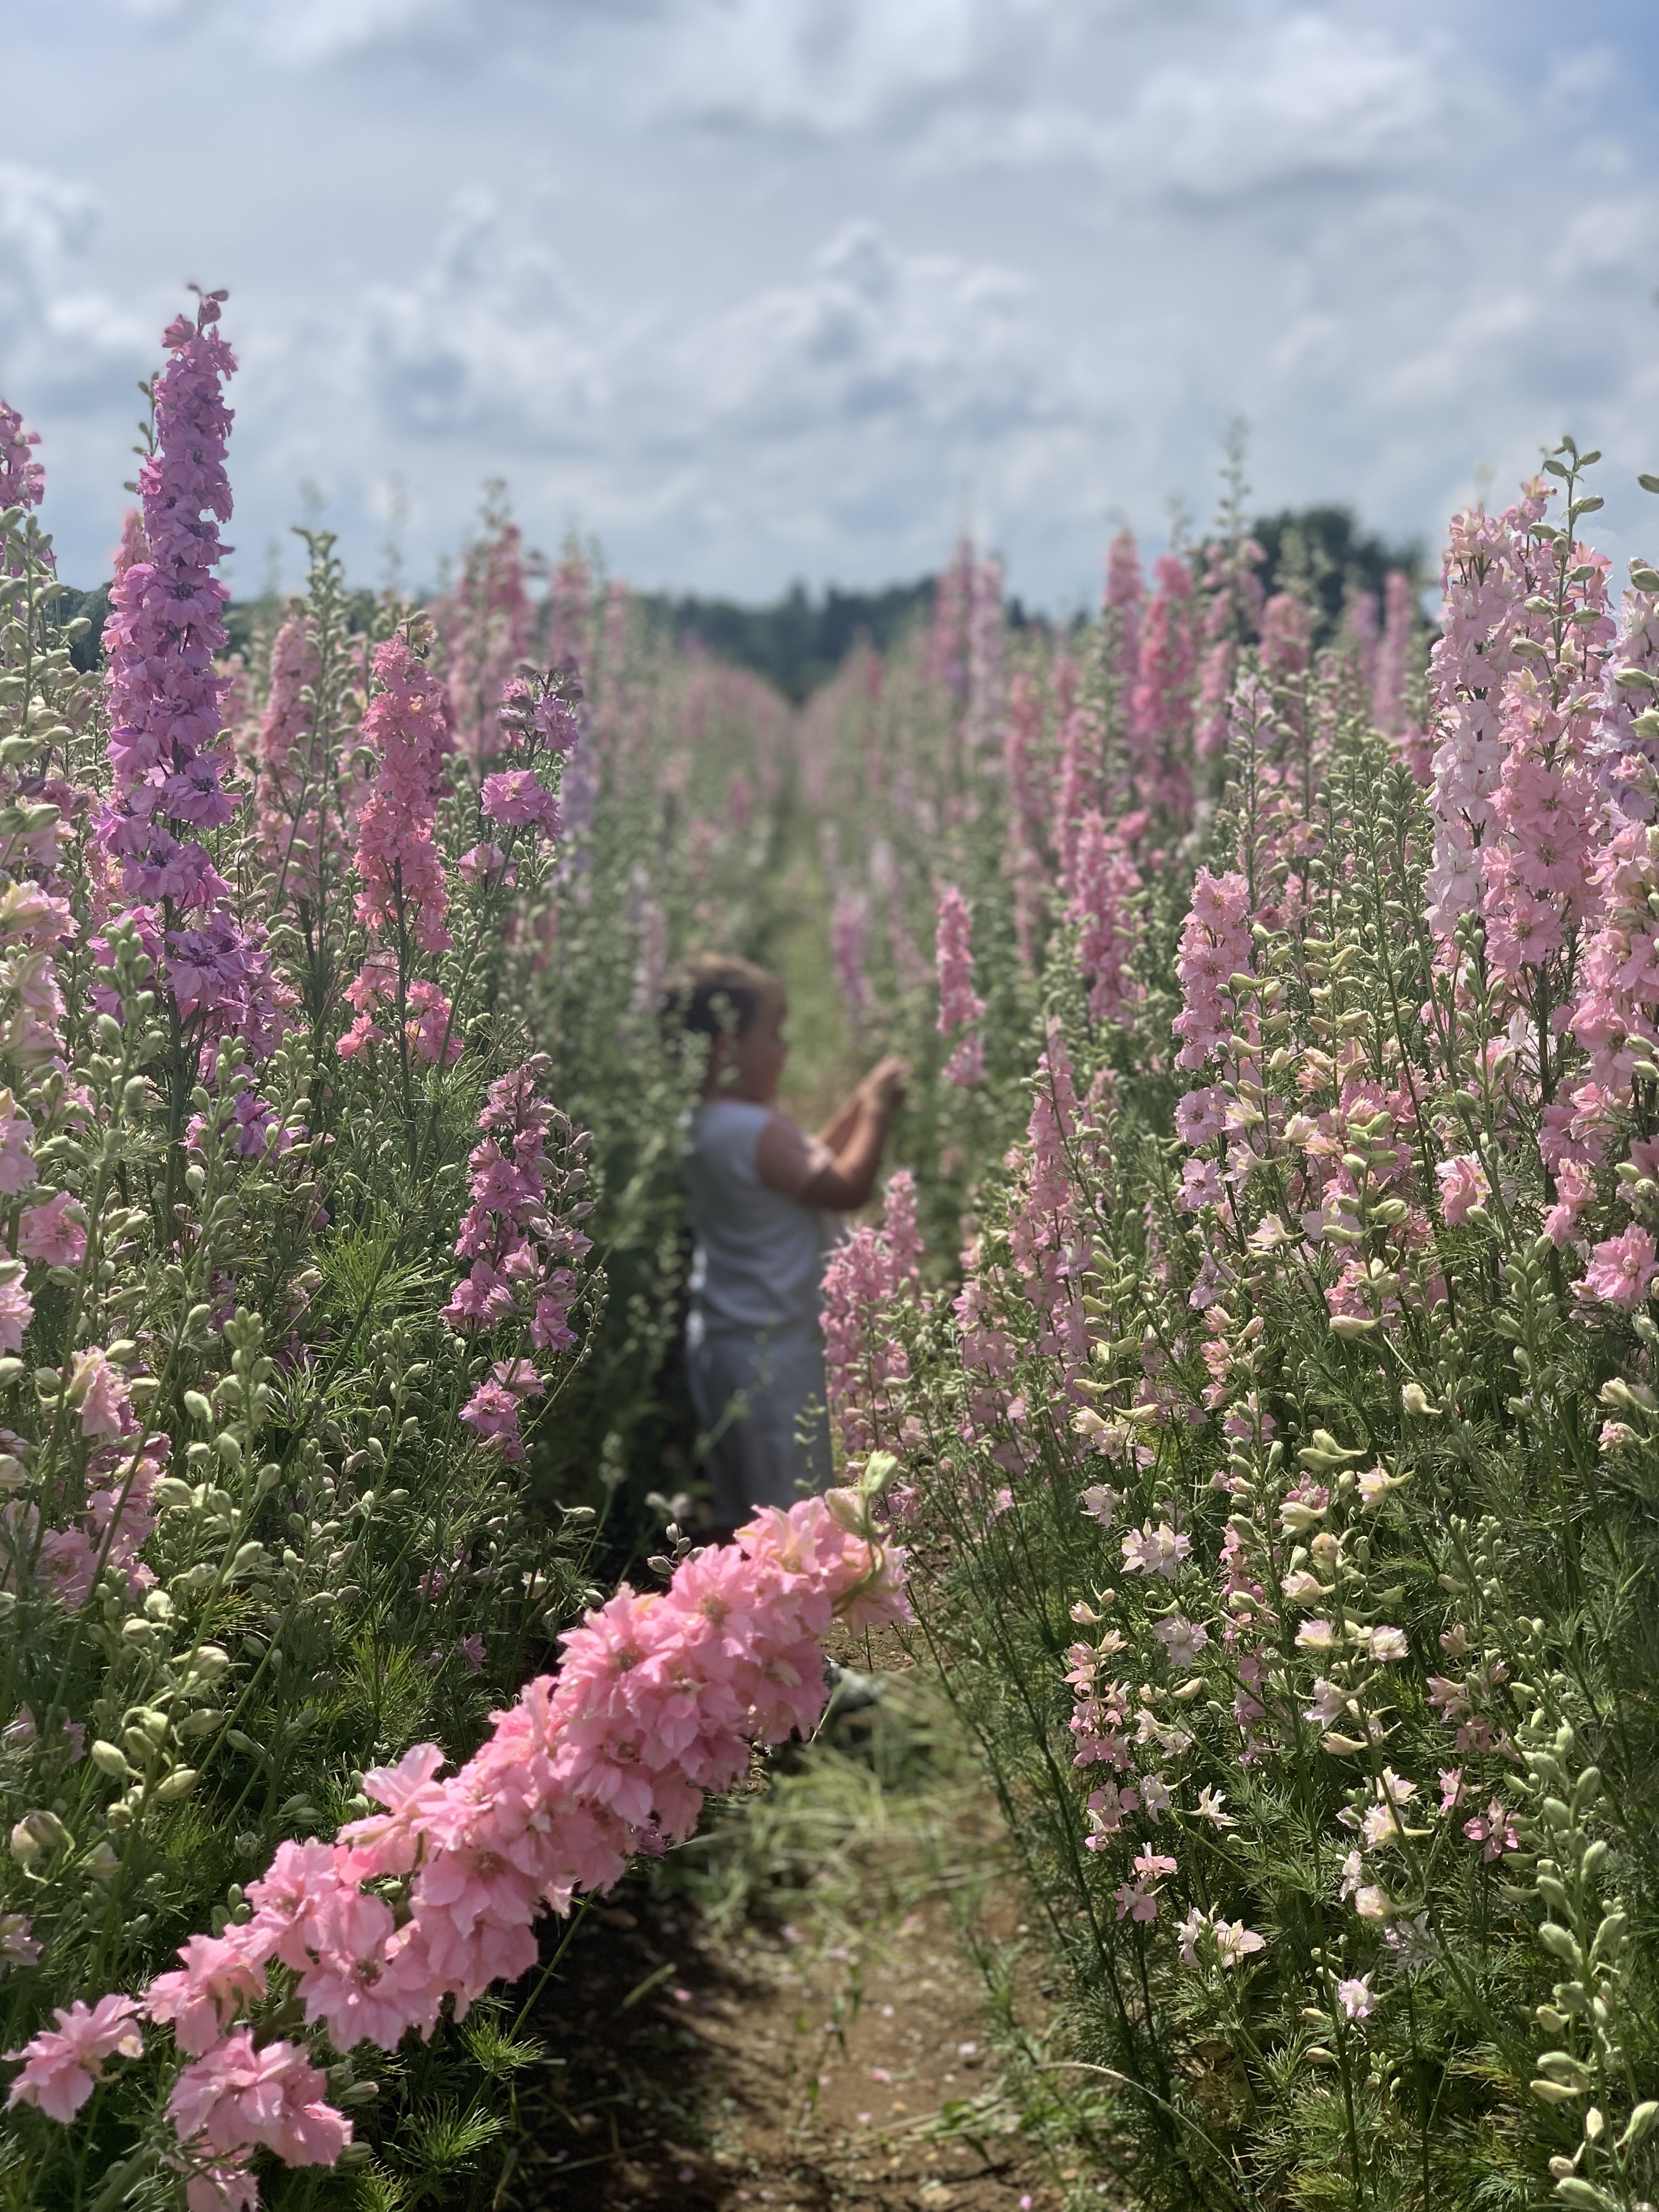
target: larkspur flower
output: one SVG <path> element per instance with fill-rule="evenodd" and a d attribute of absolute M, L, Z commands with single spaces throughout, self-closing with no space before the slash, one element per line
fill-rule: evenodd
<path fill-rule="evenodd" d="M 67 2124 L 93 2094 L 107 2061 L 113 2057 L 137 2058 L 143 2054 L 143 2038 L 137 2021 L 138 2005 L 132 1997 L 110 1994 L 91 2007 L 78 2000 L 66 2008 L 55 2008 L 57 2028 L 40 2031 L 19 2050 L 5 2053 L 7 2059 L 24 2061 L 8 2093 L 8 2107 L 26 2104 L 36 2106 L 50 2118 Z"/>
<path fill-rule="evenodd" d="M 1478 1814 L 1464 1823 L 1462 1832 L 1471 1841 L 1480 1844 L 1483 1860 L 1489 1863 L 1498 1859 L 1504 1852 L 1520 1849 L 1520 1838 L 1512 1817 L 1501 1801 L 1494 1797 L 1483 1814 Z"/>
<path fill-rule="evenodd" d="M 1155 1639 L 1164 1646 L 1171 1667 L 1182 1672 L 1190 1668 L 1210 1642 L 1209 1631 L 1201 1624 L 1193 1622 L 1174 1613 L 1154 1624 L 1152 1632 Z"/>
<path fill-rule="evenodd" d="M 1131 1573 L 1144 1572 L 1173 1581 L 1191 1549 L 1190 1539 L 1165 1521 L 1154 1528 L 1149 1521 L 1138 1531 L 1129 1531 L 1121 1540 L 1125 1572 Z"/>
<path fill-rule="evenodd" d="M 1604 1239 L 1594 1247 L 1585 1274 L 1573 1288 L 1583 1309 L 1589 1310 L 1599 1304 L 1626 1311 L 1632 1310 L 1645 1298 L 1659 1269 L 1659 1255 L 1653 1236 L 1638 1224 L 1633 1224 L 1620 1235 Z"/>
<path fill-rule="evenodd" d="M 1474 1155 L 1459 1155 L 1442 1162 L 1435 1170 L 1441 1188 L 1441 1213 L 1449 1226 L 1462 1225 L 1474 1206 L 1483 1205 L 1492 1194 L 1484 1167 Z"/>
<path fill-rule="evenodd" d="M 1338 1981 L 1335 1990 L 1337 2002 L 1346 2020 L 1355 2024 L 1369 2020 L 1374 2008 L 1375 2002 L 1368 1975 Z"/>
<path fill-rule="evenodd" d="M 454 750 L 450 702 L 443 686 L 417 656 L 406 636 L 398 632 L 378 647 L 374 659 L 375 691 L 362 721 L 362 742 L 376 761 L 373 786 L 359 815 L 354 865 L 361 886 L 355 899 L 359 919 L 375 934 L 405 933 L 414 946 L 428 953 L 444 951 L 452 942 L 446 923 L 449 897 L 441 860 L 434 844 L 434 824 L 445 762 Z"/>
<path fill-rule="evenodd" d="M 945 1069 L 947 1079 L 958 1087 L 969 1087 L 984 1079 L 983 1036 L 975 1026 L 986 1012 L 986 1003 L 973 988 L 974 966 L 971 943 L 972 913 L 968 902 L 957 886 L 946 884 L 939 891 L 936 903 L 937 965 L 939 994 L 939 1031 L 946 1036 L 963 1030 Z"/>
<path fill-rule="evenodd" d="M 1200 1790 L 1194 1808 L 1197 1815 L 1218 1829 L 1234 1827 L 1238 1825 L 1237 1819 L 1224 1810 L 1225 1801 L 1225 1794 L 1207 1786 Z"/>
<path fill-rule="evenodd" d="M 255 2145 L 270 2149 L 289 2166 L 334 2165 L 352 2136 L 351 2122 L 325 2101 L 325 2078 L 297 2046 L 280 2039 L 257 2047 L 249 2031 L 238 2030 L 184 2069 L 171 2093 L 167 2111 L 182 2142 L 201 2145 L 211 2154 L 233 2155 Z"/>

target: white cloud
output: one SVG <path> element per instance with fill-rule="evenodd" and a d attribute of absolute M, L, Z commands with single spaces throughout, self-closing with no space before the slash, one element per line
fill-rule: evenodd
<path fill-rule="evenodd" d="M 125 420 L 184 270 L 224 272 L 245 371 L 235 389 L 238 532 L 252 546 L 287 523 L 302 474 L 330 485 L 350 556 L 373 566 L 375 487 L 395 471 L 409 482 L 417 568 L 457 536 L 482 478 L 507 473 L 531 530 L 550 542 L 573 512 L 608 539 L 618 566 L 650 578 L 763 592 L 793 573 L 869 580 L 931 562 L 969 511 L 1013 555 L 1018 587 L 1053 600 L 1089 589 L 1109 510 L 1126 509 L 1155 537 L 1168 491 L 1207 507 L 1218 432 L 1236 405 L 1252 415 L 1262 501 L 1348 496 L 1377 525 L 1431 538 L 1478 461 L 1513 477 L 1563 425 L 1650 469 L 1659 250 L 1659 174 L 1643 72 L 1619 26 L 1565 62 L 1540 8 L 1375 0 L 84 0 L 111 33 L 74 52 L 54 13 L 11 3 L 41 54 L 58 38 L 85 98 L 74 113 L 18 107 L 0 182 L 0 386 L 42 421 L 55 500 L 92 481 L 91 421 Z M 100 122 L 167 103 L 214 119 L 208 189 L 199 134 L 150 132 L 139 222 L 130 135 Z"/>
<path fill-rule="evenodd" d="M 123 13 L 141 27 L 173 33 L 217 34 L 231 46 L 298 70 L 402 51 L 450 63 L 459 54 L 477 61 L 501 42 L 541 44 L 557 40 L 572 21 L 603 19 L 621 22 L 684 3 L 684 0 L 116 0 Z"/>
<path fill-rule="evenodd" d="M 276 58 L 298 64 L 328 61 L 377 46 L 461 29 L 473 9 L 473 0 L 119 0 L 125 12 L 139 25 L 185 33 L 222 29 Z"/>
<path fill-rule="evenodd" d="M 701 386 L 702 411 L 732 437 L 771 441 L 842 430 L 860 440 L 878 431 L 982 437 L 1042 416 L 1049 404 L 1048 382 L 1023 317 L 1029 285 L 1012 271 L 945 255 L 900 253 L 878 224 L 860 219 L 846 224 L 817 255 L 805 281 L 769 289 L 695 335 L 688 349 L 691 375 Z"/>
<path fill-rule="evenodd" d="M 371 409 L 376 453 L 487 450 L 521 483 L 559 495 L 602 532 L 699 541 L 723 561 L 845 566 L 855 539 L 875 528 L 903 538 L 908 560 L 924 563 L 954 526 L 965 483 L 990 502 L 1010 472 L 1029 481 L 1046 447 L 1069 441 L 1093 411 L 1079 378 L 1040 342 L 1029 317 L 1028 284 L 1011 270 L 948 255 L 906 252 L 867 219 L 843 224 L 798 276 L 691 321 L 651 316 L 606 330 L 573 294 L 552 255 L 482 192 L 471 191 L 452 210 L 428 264 L 405 287 L 380 287 L 371 297 L 351 378 Z M 1075 453 L 1051 474 L 1057 487 L 1075 471 Z"/>
<path fill-rule="evenodd" d="M 396 434 L 453 440 L 486 435 L 520 444 L 568 444 L 590 428 L 601 397 L 599 360 L 588 325 L 556 256 L 544 245 L 507 225 L 491 193 L 476 187 L 456 197 L 428 266 L 407 288 L 378 285 L 369 296 L 361 350 L 362 374 L 389 428 Z"/>
<path fill-rule="evenodd" d="M 1393 38 L 1371 23 L 1303 10 L 1233 45 L 1219 57 L 1154 70 L 1141 84 L 1113 151 L 1115 164 L 1194 199 L 1224 198 L 1376 172 L 1412 153 L 1450 106 L 1443 43 L 1425 41 L 1407 24 Z"/>
<path fill-rule="evenodd" d="M 1401 21 L 1392 31 L 1370 16 L 1299 9 L 1273 21 L 1232 9 L 1194 9 L 1191 20 L 1150 45 L 1129 23 L 1116 26 L 1122 68 L 1103 68 L 1107 46 L 1085 53 L 1081 70 L 987 71 L 929 119 L 914 149 L 918 164 L 927 169 L 1093 170 L 1131 201 L 1164 195 L 1209 212 L 1257 196 L 1376 176 L 1419 153 L 1461 99 L 1454 99 L 1445 40 Z"/>
<path fill-rule="evenodd" d="M 665 105 L 693 120 L 718 127 L 832 137 L 858 131 L 959 93 L 979 76 L 988 46 L 1009 47 L 1020 17 L 1030 22 L 1039 11 L 1030 4 L 994 8 L 967 0 L 803 0 L 781 6 L 776 0 L 711 0 L 693 10 L 682 9 L 676 62 L 661 75 Z"/>
<path fill-rule="evenodd" d="M 84 265 L 100 224 L 98 197 L 86 185 L 15 163 L 0 161 L 0 375 L 61 406 L 98 405 L 110 396 L 112 374 L 144 361 L 141 329 L 135 318 L 85 281 Z"/>

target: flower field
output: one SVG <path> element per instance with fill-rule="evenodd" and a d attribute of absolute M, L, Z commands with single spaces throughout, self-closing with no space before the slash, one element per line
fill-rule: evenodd
<path fill-rule="evenodd" d="M 1259 549 L 1239 530 L 1158 562 L 1150 591 L 1128 541 L 1113 546 L 1100 618 L 1061 649 L 1013 650 L 994 574 L 965 555 L 940 592 L 933 635 L 896 669 L 854 668 L 811 708 L 839 789 L 867 792 L 870 811 L 840 826 L 836 948 L 851 1012 L 921 1069 L 908 1177 L 831 1261 L 827 1297 L 832 1400 L 847 1452 L 890 1469 L 921 1643 L 975 1736 L 1066 1983 L 1067 2061 L 1109 2093 L 1105 2168 L 1154 2205 L 1644 2204 L 1655 2195 L 1654 1777 L 1655 1231 L 1659 1223 L 1657 571 L 1638 561 L 1623 593 L 1578 529 L 1600 504 L 1569 441 L 1507 512 L 1454 520 L 1431 651 L 1404 576 L 1317 630 L 1312 595 L 1261 591 Z"/>
<path fill-rule="evenodd" d="M 862 648 L 805 706 L 669 637 L 577 550 L 548 570 L 495 504 L 444 594 L 421 606 L 350 591 L 327 534 L 309 532 L 307 590 L 230 641 L 222 582 L 234 361 L 213 295 L 170 327 L 99 655 L 56 576 L 28 433 L 0 406 L 0 2002 L 9 2083 L 0 2201 L 21 2209 L 485 2203 L 522 2021 L 574 1908 L 686 1840 L 764 1749 L 817 1727 L 832 1636 L 933 1670 L 999 1804 L 1054 1994 L 1053 2064 L 1089 2085 L 1087 2139 L 1067 2173 L 1156 2207 L 1644 2205 L 1656 2188 L 1654 1511 L 1659 1502 L 1659 571 L 1637 562 L 1623 591 L 1581 532 L 1599 502 L 1570 441 L 1507 511 L 1454 519 L 1437 632 L 1403 573 L 1332 606 L 1249 535 L 1235 479 L 1214 533 L 1144 566 L 1122 537 L 1089 621 L 1011 629 L 996 565 L 964 546 L 918 629 L 884 656 Z M 823 1317 L 842 1487 L 698 1550 L 665 1494 L 696 1486 L 672 1408 L 684 1256 L 679 1121 L 701 1066 L 658 1010 L 672 962 L 698 947 L 772 956 L 807 886 L 848 1056 L 900 1052 L 914 1071 L 884 1203 L 831 1256 Z"/>

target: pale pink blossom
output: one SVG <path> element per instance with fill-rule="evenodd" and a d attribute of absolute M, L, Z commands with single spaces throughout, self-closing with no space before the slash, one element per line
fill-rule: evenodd
<path fill-rule="evenodd" d="M 82 1433 L 88 1437 L 102 1438 L 125 1435 L 137 1427 L 126 1378 L 119 1369 L 112 1364 L 103 1349 L 94 1346 L 77 1353 L 65 1395 L 69 1404 L 78 1411 Z"/>
<path fill-rule="evenodd" d="M 1248 888 L 1243 876 L 1232 872 L 1218 878 L 1203 866 L 1194 881 L 1191 905 L 1182 927 L 1177 968 L 1184 1007 L 1171 1026 L 1182 1042 L 1176 1065 L 1184 1069 L 1200 1068 L 1231 1032 L 1235 1016 L 1227 994 L 1231 976 L 1253 973 L 1253 950 L 1248 911 Z"/>
<path fill-rule="evenodd" d="M 1178 1871 L 1175 1857 L 1147 1850 L 1137 1854 L 1133 1862 L 1133 1881 L 1119 1885 L 1115 1893 L 1117 1918 L 1143 1923 L 1156 1919 L 1162 1893 L 1159 1885 L 1164 1878 Z"/>
<path fill-rule="evenodd" d="M 180 2141 L 223 2158 L 255 2145 L 269 2148 L 289 2166 L 333 2166 L 352 2136 L 351 2122 L 325 2100 L 325 2078 L 298 2046 L 280 2039 L 256 2047 L 251 2032 L 243 2028 L 228 2037 L 182 2071 L 169 2096 L 167 2112 Z"/>
<path fill-rule="evenodd" d="M 1175 1580 L 1182 1562 L 1191 1551 L 1190 1539 L 1165 1521 L 1154 1528 L 1149 1521 L 1138 1531 L 1129 1531 L 1121 1540 L 1125 1572 L 1130 1573 L 1145 1572 Z"/>
<path fill-rule="evenodd" d="M 24 1334 L 33 1316 L 33 1302 L 29 1291 L 21 1279 L 0 1283 L 0 1352 L 15 1355 L 21 1352 Z"/>
<path fill-rule="evenodd" d="M 50 1266 L 76 1267 L 83 1259 L 86 1249 L 86 1229 L 70 1217 L 71 1211 L 80 1212 L 78 1202 L 68 1192 L 59 1192 L 49 1201 L 24 1208 L 21 1218 L 17 1247 L 19 1256 Z"/>
<path fill-rule="evenodd" d="M 1370 1986 L 1369 1975 L 1340 1980 L 1336 1986 L 1337 2001 L 1347 2021 L 1358 2023 L 1369 2018 L 1374 2008 L 1374 1996 Z"/>
<path fill-rule="evenodd" d="M 1471 1841 L 1481 1844 L 1483 1861 L 1489 1863 L 1498 1859 L 1504 1852 L 1519 1850 L 1521 1841 L 1512 1817 L 1500 1800 L 1493 1798 L 1484 1814 L 1477 1814 L 1464 1823 L 1462 1833 Z"/>
<path fill-rule="evenodd" d="M 1474 1154 L 1455 1156 L 1439 1164 L 1435 1170 L 1440 1189 L 1442 1215 L 1448 1225 L 1460 1225 L 1466 1220 L 1472 1206 L 1484 1205 L 1492 1194 L 1484 1167 Z"/>
<path fill-rule="evenodd" d="M 20 2049 L 4 2054 L 9 2060 L 23 2059 L 23 2068 L 10 2086 L 8 2107 L 30 2103 L 57 2121 L 69 2123 L 91 2095 L 102 2075 L 104 2062 L 112 2057 L 139 2057 L 144 2050 L 142 2032 L 137 2024 L 137 2002 L 131 1996 L 109 1994 L 90 2007 L 77 1999 L 69 2008 L 54 2008 L 58 2028 L 41 2031 Z"/>
<path fill-rule="evenodd" d="M 1638 1224 L 1633 1224 L 1619 1237 L 1607 1238 L 1595 1245 L 1583 1277 L 1574 1286 L 1575 1294 L 1584 1307 L 1602 1304 L 1629 1312 L 1645 1298 L 1659 1267 L 1654 1237 Z"/>

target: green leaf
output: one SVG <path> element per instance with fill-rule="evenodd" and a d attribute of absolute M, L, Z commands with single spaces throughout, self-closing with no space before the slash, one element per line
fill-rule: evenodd
<path fill-rule="evenodd" d="M 416 2118 L 410 2130 L 410 2161 L 427 2175 L 435 2179 L 449 2175 L 470 2164 L 484 2148 L 503 2132 L 507 2121 L 475 2106 L 463 2115 L 453 2105 L 445 2101 Z"/>
<path fill-rule="evenodd" d="M 1659 476 L 1644 472 L 1638 475 L 1637 481 L 1640 488 L 1650 493 L 1659 494 Z"/>
<path fill-rule="evenodd" d="M 544 2045 L 532 2039 L 515 2039 L 503 2031 L 497 2021 L 488 2017 L 467 2021 L 462 2035 L 478 2066 L 493 2078 L 499 2078 L 541 2062 L 546 2055 Z"/>

